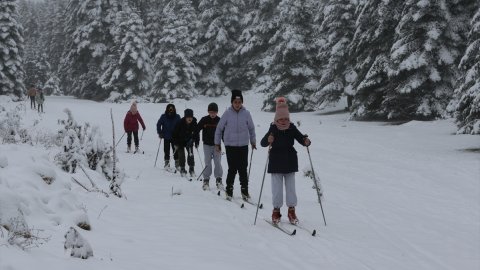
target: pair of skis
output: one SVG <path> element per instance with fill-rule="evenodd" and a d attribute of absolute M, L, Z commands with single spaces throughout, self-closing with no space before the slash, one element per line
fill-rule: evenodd
<path fill-rule="evenodd" d="M 257 207 L 257 206 L 261 209 L 263 209 L 263 205 L 261 202 L 260 205 L 250 200 L 252 199 L 244 199 L 243 197 L 241 201 L 233 197 L 231 197 L 231 200 L 225 199 L 228 201 L 234 202 L 240 206 L 240 208 L 245 209 L 245 203 L 249 204 L 255 207 Z M 217 193 L 218 196 L 221 196 L 221 191 L 226 192 L 225 188 L 223 187 L 224 186 L 220 187 Z"/>
<path fill-rule="evenodd" d="M 286 229 L 285 223 L 281 223 L 281 222 L 276 224 L 271 221 L 272 220 L 265 219 L 266 222 L 272 226 L 278 229 L 284 233 L 291 236 L 297 235 L 296 234 L 297 229 L 300 229 L 308 233 L 312 236 L 316 236 L 316 231 L 314 228 L 313 230 L 305 227 L 303 225 L 296 223 L 298 224 L 293 224 L 289 223 L 290 225 L 295 227 L 295 229 L 293 229 L 293 231 L 287 228 Z"/>

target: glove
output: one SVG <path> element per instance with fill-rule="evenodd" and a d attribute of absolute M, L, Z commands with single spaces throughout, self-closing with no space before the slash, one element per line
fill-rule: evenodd
<path fill-rule="evenodd" d="M 215 150 L 219 153 L 221 153 L 221 145 L 215 145 Z"/>
<path fill-rule="evenodd" d="M 197 148 L 198 150 L 199 145 L 200 144 L 196 142 L 195 144 L 195 148 Z"/>
<path fill-rule="evenodd" d="M 311 145 L 311 140 L 310 142 L 309 138 L 305 137 L 304 139 L 304 143 L 306 147 L 307 147 Z"/>
<path fill-rule="evenodd" d="M 194 140 L 190 139 L 186 142 L 186 146 L 189 147 L 193 147 L 193 141 Z"/>
<path fill-rule="evenodd" d="M 164 138 L 163 134 L 159 134 L 159 138 L 162 139 Z"/>
<path fill-rule="evenodd" d="M 257 148 L 256 149 L 256 144 L 254 143 L 251 144 L 252 149 L 256 150 Z"/>
<path fill-rule="evenodd" d="M 179 145 L 174 145 L 174 152 L 175 152 L 180 148 Z"/>

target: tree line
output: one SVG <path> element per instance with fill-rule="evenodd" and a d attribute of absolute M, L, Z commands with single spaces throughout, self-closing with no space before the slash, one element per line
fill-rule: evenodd
<path fill-rule="evenodd" d="M 412 119 L 425 120 L 455 116 L 460 133 L 480 134 L 480 4 L 475 0 L 260 0 L 45 0 L 41 2 L 26 0 L 5 0 L 0 6 L 0 31 L 5 32 L 0 37 L 0 84 L 3 94 L 22 95 L 25 84 L 39 85 L 51 93 L 61 93 L 89 99 L 114 101 L 137 98 L 160 102 L 176 98 L 191 99 L 198 95 L 219 96 L 235 88 L 265 93 L 264 110 L 273 110 L 273 97 L 286 96 L 292 111 L 308 111 L 317 110 L 336 102 L 344 95 L 351 101 L 350 111 L 353 119 Z"/>

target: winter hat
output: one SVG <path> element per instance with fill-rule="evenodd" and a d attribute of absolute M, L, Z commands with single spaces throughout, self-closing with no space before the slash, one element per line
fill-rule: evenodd
<path fill-rule="evenodd" d="M 279 97 L 275 99 L 276 103 L 276 109 L 275 114 L 274 121 L 276 121 L 279 119 L 285 118 L 289 119 L 289 113 L 288 106 L 284 97 Z"/>
<path fill-rule="evenodd" d="M 136 114 L 138 112 L 137 107 L 137 102 L 135 101 L 133 101 L 131 107 L 130 106 L 130 111 L 134 114 Z"/>
<path fill-rule="evenodd" d="M 184 112 L 184 117 L 192 117 L 193 119 L 193 110 L 189 109 L 186 109 Z"/>
<path fill-rule="evenodd" d="M 166 108 L 165 113 L 168 113 L 169 109 L 172 108 L 175 114 L 176 111 L 176 109 L 174 105 L 175 104 L 168 104 Z"/>
<path fill-rule="evenodd" d="M 210 112 L 211 111 L 218 112 L 218 106 L 217 104 L 212 102 L 212 104 L 211 102 L 208 106 L 208 110 L 206 111 Z"/>
<path fill-rule="evenodd" d="M 243 99 L 242 92 L 240 90 L 234 89 L 236 90 L 232 90 L 232 94 L 231 101 L 232 104 L 234 100 L 238 98 L 240 98 L 243 104 Z"/>

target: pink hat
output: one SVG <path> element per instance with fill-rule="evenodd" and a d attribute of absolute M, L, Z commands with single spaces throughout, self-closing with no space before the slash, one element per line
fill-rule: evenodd
<path fill-rule="evenodd" d="M 279 119 L 285 118 L 289 119 L 289 113 L 288 106 L 284 97 L 279 97 L 275 99 L 276 103 L 276 110 L 275 114 L 274 121 L 276 121 Z"/>
<path fill-rule="evenodd" d="M 135 101 L 133 101 L 131 106 L 130 111 L 134 114 L 136 114 L 138 112 L 137 107 L 137 102 Z"/>

